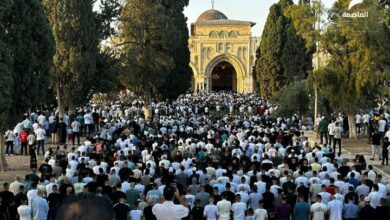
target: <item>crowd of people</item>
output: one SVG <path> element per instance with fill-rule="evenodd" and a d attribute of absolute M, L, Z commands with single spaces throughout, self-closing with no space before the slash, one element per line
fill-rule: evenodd
<path fill-rule="evenodd" d="M 330 115 L 313 120 L 295 115 L 288 117 L 275 117 L 277 107 L 253 94 L 243 94 L 221 92 L 195 95 L 189 94 L 183 95 L 173 102 L 153 102 L 150 106 L 151 118 L 143 118 L 144 107 L 142 100 L 122 94 L 112 103 L 94 102 L 84 108 L 78 108 L 75 114 L 60 116 L 55 110 L 26 115 L 25 119 L 14 128 L 6 132 L 6 154 L 10 156 L 16 153 L 29 154 L 31 158 L 31 173 L 22 178 L 16 176 L 14 183 L 3 183 L 3 189 L 0 193 L 0 219 L 30 219 L 39 220 L 66 219 L 169 220 L 182 219 L 233 220 L 312 219 L 317 220 L 390 219 L 390 198 L 387 179 L 375 172 L 371 165 L 367 165 L 364 156 L 358 155 L 352 159 L 344 158 L 341 152 L 341 141 L 345 122 L 342 117 Z M 389 114 L 385 110 L 369 117 L 376 120 L 378 116 L 386 122 L 384 132 L 373 129 L 372 144 L 383 148 L 381 159 L 389 145 Z M 321 143 L 310 143 L 304 132 L 316 128 L 321 136 Z M 38 154 L 43 154 L 43 162 L 37 162 Z M 20 146 L 20 153 L 14 150 Z"/>

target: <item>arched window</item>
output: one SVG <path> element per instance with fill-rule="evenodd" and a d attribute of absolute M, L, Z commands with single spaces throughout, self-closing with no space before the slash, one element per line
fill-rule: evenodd
<path fill-rule="evenodd" d="M 231 44 L 229 43 L 228 42 L 225 46 L 225 53 L 229 53 L 231 49 Z"/>
<path fill-rule="evenodd" d="M 219 37 L 222 39 L 224 39 L 228 38 L 228 33 L 226 31 L 222 31 L 219 33 Z"/>
<path fill-rule="evenodd" d="M 218 52 L 221 53 L 223 52 L 223 45 L 224 44 L 220 43 L 218 45 Z"/>
<path fill-rule="evenodd" d="M 211 55 L 211 48 L 207 48 L 207 59 L 210 59 Z"/>
<path fill-rule="evenodd" d="M 218 32 L 214 31 L 211 31 L 209 35 L 209 37 L 214 39 L 217 38 L 218 38 Z"/>
<path fill-rule="evenodd" d="M 229 37 L 232 38 L 237 38 L 238 36 L 238 32 L 236 31 L 232 31 L 229 33 Z"/>
<path fill-rule="evenodd" d="M 247 49 L 245 46 L 243 49 L 243 54 L 242 58 L 245 59 L 247 58 Z"/>
<path fill-rule="evenodd" d="M 237 57 L 241 59 L 242 57 L 242 49 L 243 48 L 239 47 L 237 53 Z"/>

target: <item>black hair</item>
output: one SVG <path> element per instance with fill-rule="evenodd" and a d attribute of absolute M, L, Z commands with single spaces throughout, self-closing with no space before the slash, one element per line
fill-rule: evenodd
<path fill-rule="evenodd" d="M 164 189 L 163 195 L 165 199 L 165 200 L 170 201 L 173 199 L 175 191 L 175 188 L 169 185 L 170 186 L 166 186 Z"/>
<path fill-rule="evenodd" d="M 81 193 L 76 195 L 72 195 L 66 198 L 63 204 L 60 207 L 56 219 L 67 220 L 102 220 L 113 219 L 114 213 L 113 207 L 107 199 L 103 197 L 99 197 L 93 194 L 89 193 Z"/>

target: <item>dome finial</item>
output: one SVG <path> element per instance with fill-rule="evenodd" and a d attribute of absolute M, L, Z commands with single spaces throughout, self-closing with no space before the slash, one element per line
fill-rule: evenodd
<path fill-rule="evenodd" d="M 211 0 L 212 5 L 212 9 L 214 9 L 215 4 L 215 0 Z"/>

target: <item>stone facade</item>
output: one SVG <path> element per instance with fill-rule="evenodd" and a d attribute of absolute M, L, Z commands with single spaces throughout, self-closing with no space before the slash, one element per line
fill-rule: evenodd
<path fill-rule="evenodd" d="M 234 68 L 235 72 L 231 81 L 234 85 L 231 86 L 232 90 L 241 93 L 247 93 L 254 92 L 255 88 L 255 84 L 252 75 L 252 70 L 256 60 L 256 51 L 260 43 L 260 38 L 252 37 L 251 29 L 256 23 L 245 21 L 229 20 L 223 13 L 216 10 L 209 10 L 202 14 L 196 22 L 191 24 L 191 35 L 189 39 L 189 45 L 191 53 L 191 61 L 190 65 L 193 71 L 193 76 L 192 87 L 194 92 L 209 92 L 213 90 L 213 80 L 218 77 L 213 76 L 215 68 L 222 63 L 229 63 Z"/>

